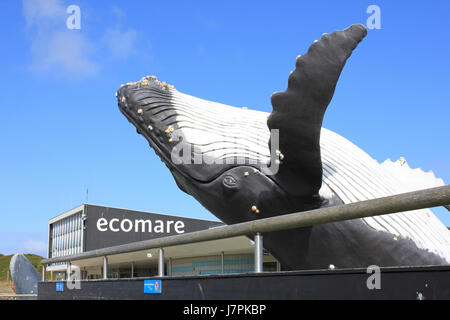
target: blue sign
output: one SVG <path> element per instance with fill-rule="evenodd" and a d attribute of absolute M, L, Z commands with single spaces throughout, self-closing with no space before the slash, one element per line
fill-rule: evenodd
<path fill-rule="evenodd" d="M 63 292 L 64 290 L 64 283 L 62 282 L 57 282 L 56 285 L 56 291 L 59 292 Z"/>
<path fill-rule="evenodd" d="M 144 280 L 144 293 L 161 293 L 161 280 Z"/>

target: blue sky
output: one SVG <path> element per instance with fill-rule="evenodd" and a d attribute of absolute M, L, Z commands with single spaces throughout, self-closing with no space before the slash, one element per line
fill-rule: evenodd
<path fill-rule="evenodd" d="M 286 90 L 288 73 L 295 67 L 295 56 L 304 53 L 312 42 L 324 33 L 344 28 L 354 23 L 367 23 L 367 6 L 374 4 L 381 8 L 381 30 L 371 30 L 347 63 L 325 117 L 323 126 L 346 137 L 379 161 L 405 157 L 411 167 L 431 170 L 448 184 L 450 180 L 449 118 L 450 84 L 449 1 L 441 1 L 179 1 L 5 0 L 0 10 L 2 48 L 0 61 L 2 97 L 0 124 L 0 253 L 30 252 L 45 254 L 48 219 L 85 202 L 88 187 L 90 203 L 207 219 L 216 219 L 193 199 L 178 189 L 169 172 L 143 139 L 119 112 L 114 92 L 124 83 L 138 80 L 147 75 L 155 75 L 183 92 L 206 99 L 271 112 L 270 95 L 275 91 Z M 66 26 L 68 5 L 78 5 L 81 10 L 81 30 L 69 30 Z M 450 214 L 444 209 L 434 211 L 446 225 L 450 225 Z"/>

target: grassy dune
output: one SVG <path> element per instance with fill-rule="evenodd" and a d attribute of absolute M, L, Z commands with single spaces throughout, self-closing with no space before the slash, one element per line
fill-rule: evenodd
<path fill-rule="evenodd" d="M 4 279 L 0 279 L 0 293 L 13 293 L 10 282 L 9 283 L 5 277 Z"/>

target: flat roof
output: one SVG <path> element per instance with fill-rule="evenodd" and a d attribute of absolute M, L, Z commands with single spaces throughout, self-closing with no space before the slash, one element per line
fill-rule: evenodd
<path fill-rule="evenodd" d="M 65 212 L 49 220 L 49 224 L 51 224 L 63 219 L 79 212 L 84 210 L 84 208 L 85 204 L 82 204 Z"/>

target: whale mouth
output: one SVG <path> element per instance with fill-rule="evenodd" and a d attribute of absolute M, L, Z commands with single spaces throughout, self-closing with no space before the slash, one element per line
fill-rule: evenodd
<path fill-rule="evenodd" d="M 199 182 L 207 182 L 211 181 L 232 167 L 246 165 L 251 166 L 258 170 L 270 163 L 270 153 L 269 146 L 270 132 L 266 124 L 268 113 L 230 106 L 197 98 L 179 92 L 172 86 L 160 81 L 155 76 L 147 76 L 136 82 L 123 85 L 116 94 L 120 111 L 135 126 L 138 133 L 144 136 L 156 153 L 169 168 Z"/>

